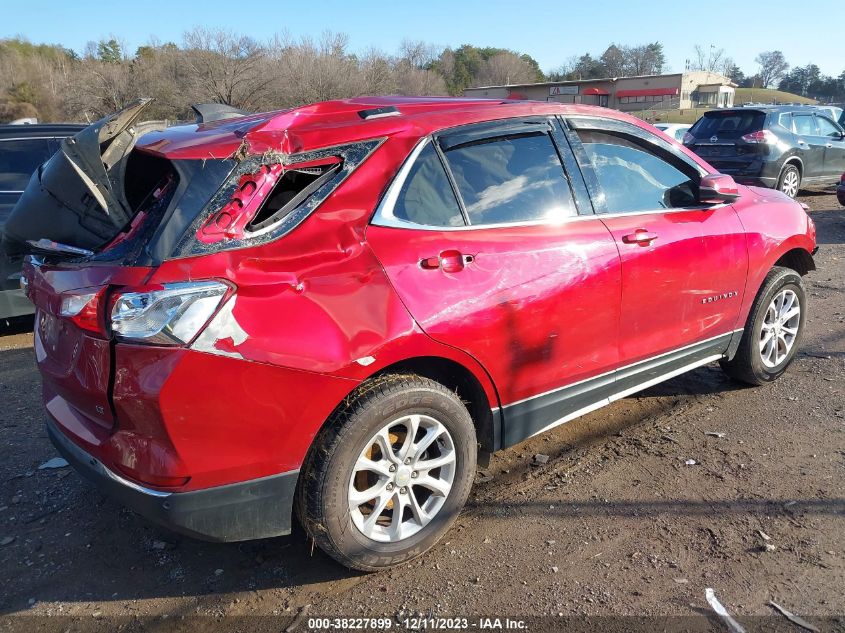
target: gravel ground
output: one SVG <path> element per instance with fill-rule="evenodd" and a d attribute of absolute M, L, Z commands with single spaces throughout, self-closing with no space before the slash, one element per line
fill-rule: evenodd
<path fill-rule="evenodd" d="M 349 572 L 312 547 L 300 530 L 288 537 L 241 544 L 206 544 L 175 535 L 153 525 L 99 494 L 68 468 L 39 471 L 38 466 L 56 455 L 46 437 L 31 335 L 18 323 L 0 333 L 0 564 L 0 613 L 5 626 L 22 630 L 41 620 L 14 616 L 79 616 L 83 623 L 121 615 L 121 622 L 143 622 L 164 615 L 186 628 L 207 626 L 187 623 L 285 623 L 297 614 L 396 618 L 414 614 L 482 616 L 697 616 L 710 613 L 704 589 L 711 586 L 727 609 L 752 630 L 756 616 L 769 616 L 765 629 L 798 630 L 768 605 L 771 599 L 804 618 L 826 618 L 832 629 L 845 630 L 845 285 L 845 212 L 831 194 L 815 193 L 801 198 L 812 207 L 819 238 L 818 270 L 807 278 L 810 309 L 803 349 L 788 372 L 774 385 L 746 389 L 728 380 L 715 364 L 681 376 L 496 455 L 479 477 L 468 506 L 453 529 L 432 552 L 395 570 L 369 575 Z M 247 620 L 223 616 L 288 616 Z M 549 456 L 546 464 L 534 464 L 536 453 Z"/>

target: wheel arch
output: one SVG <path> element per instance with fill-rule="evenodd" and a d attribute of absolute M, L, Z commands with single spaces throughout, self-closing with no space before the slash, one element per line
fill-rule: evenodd
<path fill-rule="evenodd" d="M 785 252 L 774 262 L 773 266 L 781 266 L 795 270 L 800 276 L 806 276 L 809 272 L 817 270 L 812 254 L 804 248 L 796 247 Z"/>
<path fill-rule="evenodd" d="M 475 425 L 478 440 L 482 450 L 488 452 L 493 452 L 499 444 L 499 430 L 498 417 L 493 411 L 498 409 L 498 402 L 491 403 L 483 386 L 475 374 L 469 369 L 455 360 L 437 356 L 419 356 L 402 360 L 383 368 L 371 376 L 368 380 L 390 373 L 412 373 L 435 381 L 454 391 L 465 404 Z"/>
<path fill-rule="evenodd" d="M 792 155 L 787 157 L 784 161 L 782 165 L 778 177 L 778 181 L 787 165 L 792 164 L 798 168 L 799 174 L 803 179 L 804 166 L 803 161 L 798 155 Z"/>

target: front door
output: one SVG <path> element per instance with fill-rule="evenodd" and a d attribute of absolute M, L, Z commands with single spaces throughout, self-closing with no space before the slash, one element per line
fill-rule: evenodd
<path fill-rule="evenodd" d="M 570 180 L 560 161 L 561 147 L 555 143 L 549 122 L 516 125 L 512 122 L 471 128 L 427 141 L 413 153 L 386 195 L 366 238 L 411 314 L 430 337 L 470 353 L 491 375 L 504 406 L 503 446 L 511 445 L 547 427 L 586 405 L 587 394 L 560 388 L 613 370 L 617 364 L 620 279 L 619 255 L 611 235 L 597 217 L 579 215 Z"/>
<path fill-rule="evenodd" d="M 738 321 L 747 272 L 747 257 L 744 231 L 731 205 L 701 206 L 697 200 L 697 184 L 701 174 L 694 163 L 656 135 L 628 123 L 586 118 L 569 121 L 583 150 L 580 154 L 586 170 L 593 174 L 599 202 L 597 210 L 613 236 L 620 254 L 622 271 L 622 292 L 620 334 L 620 366 L 625 367 L 676 350 L 690 350 L 679 355 L 677 368 L 725 351 Z"/>
<path fill-rule="evenodd" d="M 826 138 L 820 135 L 815 116 L 811 113 L 793 113 L 793 131 L 797 138 L 796 142 L 801 152 L 803 167 L 802 179 L 815 178 L 823 175 L 825 152 Z"/>

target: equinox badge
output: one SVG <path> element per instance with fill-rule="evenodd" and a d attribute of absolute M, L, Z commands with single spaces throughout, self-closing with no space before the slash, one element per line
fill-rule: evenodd
<path fill-rule="evenodd" d="M 702 304 L 706 304 L 715 302 L 723 299 L 727 299 L 732 298 L 738 296 L 738 291 L 731 291 L 729 292 L 723 293 L 706 297 L 701 300 Z"/>

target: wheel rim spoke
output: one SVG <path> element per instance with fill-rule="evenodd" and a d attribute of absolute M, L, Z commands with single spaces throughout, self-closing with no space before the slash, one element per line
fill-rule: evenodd
<path fill-rule="evenodd" d="M 393 420 L 376 432 L 362 450 L 353 468 L 347 496 L 351 519 L 360 532 L 370 539 L 382 542 L 396 542 L 410 537 L 430 523 L 443 506 L 452 488 L 457 468 L 457 452 L 448 429 L 433 417 L 422 414 L 408 414 Z"/>
<path fill-rule="evenodd" d="M 383 481 L 363 491 L 350 491 L 350 495 L 349 500 L 351 505 L 360 506 L 382 495 L 385 492 L 388 481 Z"/>
<path fill-rule="evenodd" d="M 799 332 L 801 313 L 801 305 L 798 296 L 792 289 L 784 288 L 773 297 L 766 311 L 760 333 L 759 346 L 761 360 L 766 367 L 773 368 L 778 366 L 788 358 Z"/>
<path fill-rule="evenodd" d="M 444 452 L 438 457 L 425 460 L 420 460 L 416 462 L 416 470 L 421 471 L 429 471 L 455 462 L 456 457 L 454 451 Z"/>
<path fill-rule="evenodd" d="M 416 481 L 415 485 L 427 488 L 437 495 L 444 497 L 447 495 L 451 487 L 451 485 L 440 479 L 429 476 L 425 476 L 420 478 Z"/>

